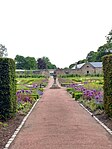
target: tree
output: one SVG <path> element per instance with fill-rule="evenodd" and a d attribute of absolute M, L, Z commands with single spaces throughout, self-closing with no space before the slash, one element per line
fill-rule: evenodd
<path fill-rule="evenodd" d="M 86 59 L 90 62 L 95 61 L 99 62 L 102 61 L 103 56 L 111 54 L 112 48 L 112 30 L 111 30 L 106 37 L 106 40 L 107 42 L 98 48 L 97 52 L 91 51 L 87 54 L 87 58 Z"/>
<path fill-rule="evenodd" d="M 95 62 L 96 60 L 96 58 L 97 52 L 91 51 L 87 54 L 86 60 L 89 62 Z"/>
<path fill-rule="evenodd" d="M 38 66 L 38 69 L 46 69 L 47 68 L 46 65 L 45 60 L 42 58 L 38 58 L 37 62 Z"/>
<path fill-rule="evenodd" d="M 77 64 L 86 63 L 88 61 L 85 59 L 81 60 L 79 60 L 79 61 L 75 63 Z"/>
<path fill-rule="evenodd" d="M 72 64 L 70 64 L 69 67 L 71 69 L 77 64 L 74 63 Z"/>
<path fill-rule="evenodd" d="M 16 65 L 16 69 L 25 69 L 25 62 L 26 62 L 24 57 L 20 55 L 16 55 L 15 59 Z"/>
<path fill-rule="evenodd" d="M 8 55 L 7 50 L 7 49 L 4 45 L 0 44 L 0 57 L 7 56 Z"/>
<path fill-rule="evenodd" d="M 56 65 L 52 64 L 49 59 L 48 57 L 44 57 L 42 58 L 46 64 L 46 68 L 49 69 L 55 69 L 56 67 Z"/>
<path fill-rule="evenodd" d="M 38 69 L 55 69 L 56 67 L 56 65 L 52 64 L 49 59 L 48 57 L 41 57 L 43 58 L 39 58 L 37 61 L 38 67 Z"/>
<path fill-rule="evenodd" d="M 29 57 L 29 56 L 25 58 L 25 69 L 28 70 L 35 70 L 37 67 L 36 61 L 34 57 Z"/>
<path fill-rule="evenodd" d="M 106 37 L 107 43 L 112 43 L 112 29 Z"/>
<path fill-rule="evenodd" d="M 20 55 L 16 55 L 15 59 L 16 63 L 16 69 L 20 69 L 31 70 L 35 70 L 37 68 L 37 64 L 35 59 L 36 58 L 32 57 L 27 56 L 29 57 L 24 57 Z"/>

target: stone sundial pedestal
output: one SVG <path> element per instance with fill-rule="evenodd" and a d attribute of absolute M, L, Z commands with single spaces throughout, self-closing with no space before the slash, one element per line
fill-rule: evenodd
<path fill-rule="evenodd" d="M 56 71 L 54 71 L 53 76 L 54 81 L 52 87 L 51 85 L 50 89 L 60 89 L 60 88 L 57 83 L 56 81 L 57 77 Z"/>

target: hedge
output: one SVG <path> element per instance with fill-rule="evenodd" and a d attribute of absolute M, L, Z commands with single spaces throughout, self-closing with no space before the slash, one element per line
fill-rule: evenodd
<path fill-rule="evenodd" d="M 112 53 L 111 55 L 107 55 L 103 57 L 103 65 L 104 79 L 104 87 L 103 85 L 104 93 L 104 100 L 103 98 L 104 102 L 104 108 L 106 113 L 110 116 L 112 116 Z"/>
<path fill-rule="evenodd" d="M 0 118 L 5 119 L 9 118 L 15 115 L 16 111 L 16 87 L 15 70 L 15 63 L 13 59 L 7 58 L 0 58 Z"/>

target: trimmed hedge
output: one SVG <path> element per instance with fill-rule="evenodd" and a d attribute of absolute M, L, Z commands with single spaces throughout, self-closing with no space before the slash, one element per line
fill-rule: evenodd
<path fill-rule="evenodd" d="M 112 55 L 107 55 L 103 57 L 103 65 L 104 79 L 104 87 L 103 85 L 104 93 L 104 108 L 106 113 L 110 116 L 112 116 Z"/>
<path fill-rule="evenodd" d="M 15 71 L 15 63 L 13 59 L 7 58 L 0 58 L 0 118 L 5 119 L 9 118 L 15 115 L 16 111 L 16 88 Z"/>

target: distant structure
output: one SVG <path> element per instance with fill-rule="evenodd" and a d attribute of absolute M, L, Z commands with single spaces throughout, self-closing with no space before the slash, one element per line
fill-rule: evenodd
<path fill-rule="evenodd" d="M 86 63 L 78 64 L 77 66 L 72 68 L 72 70 L 76 70 L 77 73 L 81 75 L 94 74 L 102 74 L 103 70 L 102 72 L 102 62 L 88 62 Z"/>
<path fill-rule="evenodd" d="M 71 74 L 86 75 L 93 75 L 102 74 L 103 73 L 102 66 L 102 62 L 85 62 L 87 63 L 77 64 L 71 69 L 59 69 L 57 70 L 57 74 L 60 75 L 61 74 L 62 75 L 67 74 Z"/>
<path fill-rule="evenodd" d="M 77 64 L 71 69 L 51 69 L 35 70 L 16 70 L 16 73 L 19 74 L 23 74 L 25 73 L 30 74 L 32 72 L 34 74 L 40 74 L 48 76 L 52 76 L 54 75 L 54 71 L 56 71 L 56 74 L 59 75 L 71 74 L 86 75 L 90 75 L 88 74 L 93 75 L 101 74 L 103 73 L 102 66 L 102 62 L 85 62 L 87 63 Z"/>

